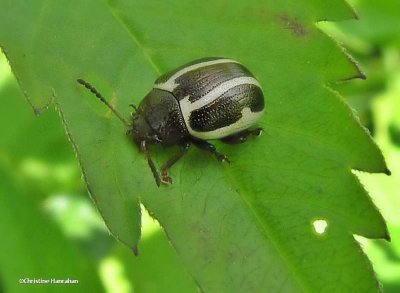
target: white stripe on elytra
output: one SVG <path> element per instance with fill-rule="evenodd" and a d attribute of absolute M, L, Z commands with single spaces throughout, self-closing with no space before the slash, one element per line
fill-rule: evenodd
<path fill-rule="evenodd" d="M 264 110 L 257 112 L 252 112 L 250 108 L 246 107 L 242 111 L 242 117 L 237 121 L 230 125 L 206 132 L 199 132 L 194 130 L 189 127 L 188 128 L 189 133 L 193 136 L 197 138 L 205 140 L 214 139 L 219 139 L 239 132 L 243 130 L 247 129 L 256 123 L 260 119 L 264 112 Z"/>
<path fill-rule="evenodd" d="M 187 96 L 183 99 L 179 101 L 181 110 L 188 130 L 194 136 L 198 137 L 199 132 L 194 131 L 190 126 L 190 122 L 189 120 L 192 111 L 198 109 L 211 103 L 220 97 L 224 93 L 230 89 L 238 85 L 250 84 L 258 86 L 261 89 L 259 82 L 253 77 L 238 77 L 227 81 L 221 84 L 215 88 L 207 94 L 194 102 L 190 102 L 189 97 L 191 96 Z M 227 126 L 228 133 L 232 126 Z M 256 112 L 255 116 L 261 115 L 261 113 Z M 215 134 L 219 131 L 218 130 L 214 130 Z M 239 123 L 237 126 L 240 128 Z M 242 122 L 246 123 L 245 121 Z"/>
<path fill-rule="evenodd" d="M 239 85 L 249 84 L 258 86 L 261 90 L 261 87 L 259 83 L 255 78 L 246 76 L 244 77 L 238 77 L 224 82 L 219 85 L 209 92 L 204 96 L 193 102 L 190 101 L 190 96 L 187 96 L 180 101 L 180 105 L 183 113 L 184 109 L 188 111 L 189 115 L 191 111 L 192 111 L 200 108 L 211 103 L 218 98 L 227 91 L 232 88 Z"/>
<path fill-rule="evenodd" d="M 190 71 L 204 67 L 217 64 L 228 63 L 240 63 L 232 59 L 221 59 L 211 60 L 198 63 L 188 66 L 180 70 L 174 74 L 166 81 L 162 83 L 156 84 L 155 83 L 154 88 L 156 88 L 167 91 L 172 92 L 179 84 L 175 83 L 175 80 L 179 77 L 185 74 Z"/>

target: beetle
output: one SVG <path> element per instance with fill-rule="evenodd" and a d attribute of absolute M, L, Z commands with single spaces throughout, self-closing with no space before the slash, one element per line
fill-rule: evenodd
<path fill-rule="evenodd" d="M 263 91 L 258 81 L 248 69 L 238 62 L 232 59 L 216 57 L 197 59 L 159 77 L 155 82 L 150 92 L 146 95 L 137 108 L 133 105 L 131 122 L 126 121 L 107 100 L 90 84 L 82 79 L 76 81 L 88 89 L 110 109 L 128 128 L 127 133 L 139 147 L 145 155 L 158 187 L 162 183 L 169 184 L 173 182 L 167 170 L 178 161 L 187 151 L 192 144 L 213 154 L 220 162 L 229 162 L 228 158 L 216 150 L 215 146 L 206 140 L 220 139 L 226 143 L 234 144 L 245 142 L 250 135 L 260 136 L 263 128 L 248 129 L 257 122 L 264 113 L 265 107 Z M 179 145 L 181 149 L 162 165 L 159 173 L 151 157 L 148 145 L 159 144 L 164 146 Z"/>

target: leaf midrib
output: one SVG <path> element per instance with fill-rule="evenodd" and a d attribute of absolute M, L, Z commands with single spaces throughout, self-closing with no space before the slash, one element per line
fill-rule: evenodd
<path fill-rule="evenodd" d="M 144 57 L 149 63 L 153 69 L 157 74 L 157 76 L 161 76 L 161 71 L 160 69 L 154 62 L 144 47 L 140 42 L 138 38 L 126 24 L 116 13 L 113 8 L 112 8 L 108 5 L 110 12 L 113 17 L 123 28 L 128 34 L 132 40 Z"/>
<path fill-rule="evenodd" d="M 263 219 L 258 216 L 257 211 L 253 207 L 246 197 L 244 193 L 236 189 L 235 191 L 236 195 L 240 198 L 256 220 L 260 229 L 262 234 L 265 235 L 266 240 L 271 243 L 274 248 L 279 254 L 283 261 L 287 265 L 288 271 L 291 271 L 294 278 L 303 290 L 305 292 L 309 292 L 313 291 L 309 287 L 304 280 L 307 279 L 298 272 L 302 270 L 297 270 L 295 265 L 290 259 L 287 254 L 284 250 L 280 248 L 278 241 L 274 240 L 273 234 L 273 229 L 271 229 Z M 232 172 L 223 172 L 228 175 L 226 177 L 232 186 L 234 186 L 234 183 L 237 182 L 233 176 Z"/>

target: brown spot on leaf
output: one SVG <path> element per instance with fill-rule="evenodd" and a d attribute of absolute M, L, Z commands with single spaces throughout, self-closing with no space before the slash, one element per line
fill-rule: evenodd
<path fill-rule="evenodd" d="M 279 19 L 282 23 L 283 24 L 285 29 L 288 29 L 292 31 L 292 33 L 296 35 L 297 36 L 301 37 L 305 36 L 309 34 L 309 32 L 305 27 L 305 26 L 298 21 L 298 20 L 290 18 L 289 16 L 285 14 L 281 14 L 280 16 L 279 14 Z"/>
<path fill-rule="evenodd" d="M 262 16 L 260 17 L 264 19 L 267 18 L 268 14 L 266 10 L 267 9 L 261 8 L 259 11 L 259 15 Z"/>

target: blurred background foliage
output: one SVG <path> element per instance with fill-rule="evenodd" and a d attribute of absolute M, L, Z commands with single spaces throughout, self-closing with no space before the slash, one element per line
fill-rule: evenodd
<path fill-rule="evenodd" d="M 140 256 L 136 257 L 124 246 L 116 242 L 109 234 L 88 196 L 73 150 L 66 137 L 56 110 L 51 108 L 38 118 L 34 116 L 18 87 L 4 56 L 0 56 L 0 124 L 0 232 L 2 236 L 0 243 L 0 291 L 19 292 L 19 278 L 74 278 L 80 280 L 79 289 L 87 291 L 130 292 L 188 292 L 197 292 L 196 286 L 183 267 L 158 224 L 145 214 L 143 224 L 143 235 L 139 246 Z M 400 292 L 400 219 L 398 212 L 400 205 L 400 95 L 400 1 L 392 0 L 352 0 L 352 4 L 360 17 L 360 21 L 345 21 L 338 23 L 318 22 L 320 28 L 343 44 L 359 63 L 368 80 L 355 80 L 330 85 L 343 94 L 360 118 L 361 122 L 369 129 L 385 156 L 392 175 L 356 173 L 387 220 L 392 239 L 391 243 L 381 240 L 374 241 L 357 238 L 373 263 L 376 272 L 385 292 Z M 70 286 L 58 287 L 35 285 L 28 288 L 38 292 L 72 290 Z"/>

